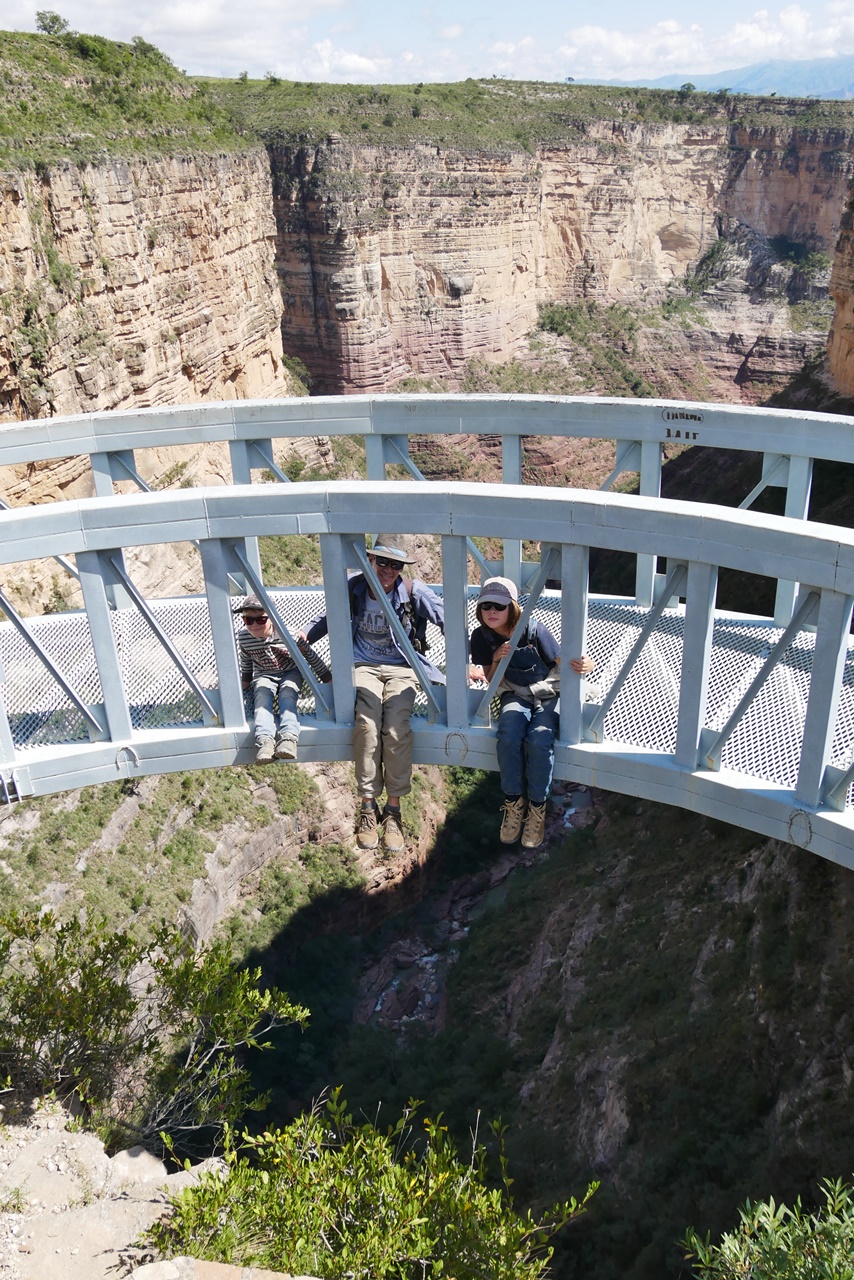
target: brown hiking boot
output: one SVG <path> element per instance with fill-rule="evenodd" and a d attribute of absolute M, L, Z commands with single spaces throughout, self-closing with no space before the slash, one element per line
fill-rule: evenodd
<path fill-rule="evenodd" d="M 386 805 L 384 809 L 382 820 L 383 832 L 383 846 L 385 851 L 391 853 L 401 852 L 405 847 L 405 837 L 400 810 Z"/>
<path fill-rule="evenodd" d="M 259 740 L 256 744 L 256 750 L 255 763 L 269 763 L 274 759 L 275 745 L 273 738 L 267 737 Z"/>
<path fill-rule="evenodd" d="M 507 844 L 515 843 L 519 838 L 525 817 L 526 805 L 524 798 L 520 797 L 515 800 L 505 799 L 502 809 L 503 816 L 500 831 L 500 842 Z"/>
<path fill-rule="evenodd" d="M 369 808 L 361 807 L 358 813 L 356 827 L 356 837 L 358 847 L 365 850 L 376 850 L 379 842 L 378 819 L 377 805 L 373 804 Z"/>
<path fill-rule="evenodd" d="M 546 808 L 548 803 L 544 801 L 540 806 L 530 802 L 522 836 L 522 845 L 526 848 L 535 848 L 541 845 L 544 840 Z"/>

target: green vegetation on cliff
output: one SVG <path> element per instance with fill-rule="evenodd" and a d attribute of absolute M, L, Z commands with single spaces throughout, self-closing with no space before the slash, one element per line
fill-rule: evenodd
<path fill-rule="evenodd" d="M 244 1136 L 241 1146 L 226 1142 L 227 1178 L 219 1172 L 203 1175 L 199 1185 L 178 1195 L 170 1217 L 154 1227 L 149 1236 L 165 1256 L 189 1255 L 220 1262 L 330 1278 L 368 1276 L 373 1280 L 423 1280 L 445 1276 L 452 1280 L 478 1280 L 487 1275 L 506 1280 L 535 1280 L 544 1275 L 552 1252 L 551 1236 L 583 1211 L 597 1185 L 591 1184 L 580 1204 L 573 1197 L 535 1216 L 514 1210 L 508 1173 L 499 1148 L 500 1185 L 494 1189 L 487 1180 L 486 1150 L 474 1133 L 468 1156 L 460 1158 L 440 1118 L 415 1125 L 417 1103 L 408 1105 L 397 1122 L 383 1131 L 377 1123 L 355 1123 L 336 1089 L 324 1107 L 316 1106 L 285 1129 Z"/>
<path fill-rule="evenodd" d="M 69 159 L 77 163 L 90 163 L 113 157 L 189 155 L 247 148 L 247 140 L 237 135 L 225 111 L 209 97 L 202 85 L 192 83 L 157 47 L 137 37 L 132 43 L 119 43 L 94 35 L 71 33 L 52 35 L 0 31 L 0 165 L 17 169 Z"/>
<path fill-rule="evenodd" d="M 270 74 L 265 80 L 189 78 L 154 46 L 139 37 L 125 44 L 95 35 L 57 30 L 56 34 L 0 32 L 0 162 L 14 168 L 69 159 L 82 164 L 112 157 L 184 155 L 241 149 L 257 144 L 323 144 L 331 133 L 355 144 L 402 146 L 422 144 L 492 150 L 534 150 L 537 145 L 582 142 L 612 151 L 625 144 L 620 133 L 591 134 L 589 127 L 600 120 L 626 126 L 661 123 L 690 123 L 703 129 L 852 127 L 854 102 L 794 100 L 630 88 L 489 79 L 452 83 L 397 85 L 352 85 L 283 81 Z"/>
<path fill-rule="evenodd" d="M 724 130 L 730 126 L 792 128 L 849 127 L 854 120 L 854 103 L 776 99 L 631 88 L 487 79 L 451 83 L 400 85 L 352 85 L 283 81 L 272 75 L 263 80 L 202 80 L 213 101 L 227 110 L 236 127 L 273 144 L 319 143 L 334 133 L 354 144 L 410 146 L 419 143 L 476 149 L 533 150 L 538 143 L 566 144 L 582 140 L 614 151 L 625 144 L 619 133 L 593 137 L 586 127 L 597 121 L 617 122 L 624 126 L 652 123 L 683 123 Z"/>
<path fill-rule="evenodd" d="M 286 977 L 291 996 L 312 1008 L 311 1024 L 303 1036 L 284 1031 L 260 1068 L 259 1088 L 273 1087 L 274 1117 L 341 1080 L 356 1110 L 373 1117 L 379 1099 L 395 1113 L 414 1092 L 433 1111 L 442 1110 L 457 1142 L 463 1142 L 474 1109 L 511 1120 L 507 1146 L 519 1203 L 542 1208 L 592 1176 L 603 1184 L 565 1249 L 558 1241 L 554 1273 L 566 1280 L 595 1275 L 601 1280 L 660 1280 L 685 1266 L 679 1242 L 687 1224 L 714 1235 L 732 1228 L 745 1198 L 812 1196 L 820 1177 L 847 1177 L 854 1134 L 849 1066 L 854 944 L 849 926 L 854 881 L 848 872 L 815 857 L 688 813 L 624 797 L 610 796 L 597 826 L 559 841 L 545 861 L 519 870 L 499 894 L 487 888 L 500 851 L 495 832 L 499 796 L 495 778 L 466 771 L 467 790 L 435 851 L 444 877 L 467 877 L 459 896 L 486 891 L 485 908 L 472 916 L 467 941 L 450 941 L 445 914 L 430 907 L 448 900 L 448 881 L 435 883 L 432 897 L 388 920 L 376 931 L 320 936 L 296 918 L 264 956 L 272 976 Z M 449 962 L 443 1021 L 435 1031 L 411 1019 L 402 1028 L 352 1024 L 361 978 L 395 942 L 415 936 Z"/>

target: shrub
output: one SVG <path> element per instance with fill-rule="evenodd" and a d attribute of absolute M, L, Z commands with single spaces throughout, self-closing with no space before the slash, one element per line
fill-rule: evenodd
<path fill-rule="evenodd" d="M 0 1073 L 8 1073 L 11 1085 L 21 1100 L 52 1091 L 65 1100 L 76 1094 L 90 1122 L 113 1136 L 130 1133 L 139 1141 L 156 1144 L 161 1131 L 177 1136 L 236 1122 L 247 1109 L 266 1102 L 251 1095 L 248 1073 L 236 1057 L 243 1047 L 259 1047 L 274 1027 L 307 1020 L 307 1013 L 276 989 L 258 990 L 260 971 L 234 969 L 226 943 L 215 943 L 196 952 L 192 941 L 164 923 L 148 943 L 136 941 L 127 930 L 111 931 L 104 919 L 59 923 L 50 912 L 39 916 L 15 913 L 0 918 Z"/>
<path fill-rule="evenodd" d="M 748 1201 L 740 1212 L 740 1225 L 732 1232 L 725 1234 L 719 1244 L 711 1245 L 708 1234 L 703 1240 L 691 1229 L 683 1240 L 696 1273 L 718 1280 L 738 1280 L 748 1277 L 752 1280 L 852 1280 L 854 1276 L 854 1189 L 840 1181 L 825 1180 L 820 1187 L 825 1206 L 814 1213 L 805 1213 L 799 1198 L 792 1209 L 773 1200 L 755 1205 Z"/>
<path fill-rule="evenodd" d="M 591 1184 L 580 1204 L 575 1198 L 556 1205 L 540 1219 L 518 1213 L 512 1206 L 499 1124 L 492 1127 L 499 1142 L 501 1186 L 493 1189 L 487 1184 L 485 1147 L 474 1138 L 470 1158 L 461 1161 L 440 1119 L 423 1121 L 423 1139 L 415 1142 L 415 1102 L 384 1134 L 371 1123 L 355 1124 L 337 1090 L 325 1105 L 302 1116 L 287 1128 L 253 1137 L 244 1132 L 241 1147 L 226 1133 L 227 1176 L 212 1173 L 173 1200 L 171 1216 L 153 1227 L 149 1239 L 167 1256 L 186 1254 L 208 1260 L 320 1277 L 370 1276 L 372 1280 L 412 1280 L 443 1276 L 474 1280 L 487 1276 L 532 1280 L 543 1275 L 552 1252 L 549 1240 L 564 1225 L 582 1213 L 598 1184 Z"/>

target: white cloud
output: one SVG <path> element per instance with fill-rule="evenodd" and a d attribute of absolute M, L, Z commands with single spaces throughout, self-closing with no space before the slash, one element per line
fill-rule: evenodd
<path fill-rule="evenodd" d="M 776 12 L 761 8 L 713 36 L 704 26 L 668 20 L 632 31 L 590 25 L 571 29 L 558 52 L 564 61 L 573 60 L 572 74 L 632 79 L 666 74 L 670 72 L 699 73 L 730 69 L 771 58 L 794 60 L 854 53 L 854 11 L 850 2 L 829 5 L 830 22 L 796 2 Z"/>
<path fill-rule="evenodd" d="M 233 75 L 245 68 L 255 77 L 269 69 L 286 78 L 349 81 L 431 81 L 497 74 L 515 78 L 563 80 L 566 76 L 635 79 L 675 72 L 686 76 L 729 69 L 770 58 L 801 59 L 854 52 L 854 0 L 783 0 L 779 7 L 767 0 L 754 10 L 737 7 L 739 0 L 719 0 L 715 8 L 687 0 L 655 22 L 644 22 L 644 6 L 619 0 L 585 10 L 593 19 L 562 31 L 547 6 L 530 6 L 525 13 L 495 0 L 487 17 L 476 13 L 473 0 L 458 0 L 445 16 L 454 20 L 438 29 L 432 5 L 399 10 L 386 0 L 232 0 L 53 0 L 73 27 L 125 40 L 140 33 L 192 73 Z M 33 31 L 35 8 L 51 0 L 4 0 L 3 25 Z"/>

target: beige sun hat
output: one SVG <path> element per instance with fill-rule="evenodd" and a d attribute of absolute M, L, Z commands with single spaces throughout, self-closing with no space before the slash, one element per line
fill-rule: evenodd
<path fill-rule="evenodd" d="M 383 556 L 389 559 L 398 561 L 402 564 L 410 564 L 414 562 L 410 550 L 409 538 L 403 535 L 383 534 L 378 534 L 373 536 L 373 544 L 370 554 Z"/>

